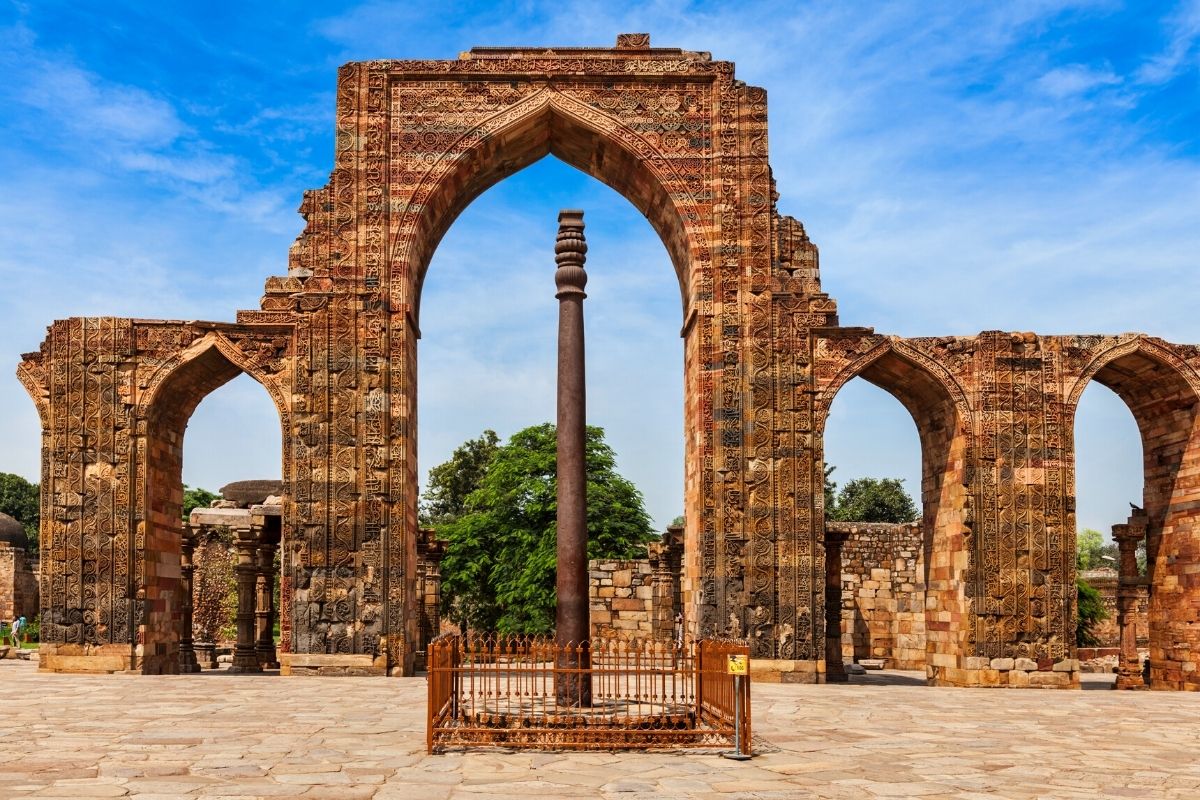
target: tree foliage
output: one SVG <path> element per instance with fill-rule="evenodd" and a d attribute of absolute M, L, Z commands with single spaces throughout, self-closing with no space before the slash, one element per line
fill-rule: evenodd
<path fill-rule="evenodd" d="M 479 631 L 510 633 L 548 633 L 553 629 L 555 613 L 556 515 L 556 427 L 549 423 L 520 430 L 504 445 L 496 448 L 476 488 L 465 498 L 463 515 L 436 528 L 439 536 L 447 542 L 441 567 L 443 600 L 451 617 Z M 646 556 L 645 544 L 654 537 L 640 491 L 617 472 L 615 452 L 605 443 L 601 428 L 588 426 L 586 446 L 589 558 L 638 558 Z"/>
<path fill-rule="evenodd" d="M 38 551 L 40 517 L 40 492 L 38 484 L 30 482 L 19 475 L 8 473 L 0 473 L 0 511 L 11 516 L 23 525 L 29 539 L 31 551 Z"/>
<path fill-rule="evenodd" d="M 182 510 L 182 516 L 184 520 L 188 519 L 192 511 L 196 508 L 205 508 L 210 507 L 213 501 L 220 499 L 220 495 L 199 487 L 194 488 L 190 488 L 185 485 L 184 488 Z"/>
<path fill-rule="evenodd" d="M 837 505 L 836 495 L 837 483 L 830 477 L 837 467 L 830 465 L 825 465 L 824 470 L 824 502 L 825 514 L 827 518 L 835 518 L 833 515 Z"/>
<path fill-rule="evenodd" d="M 490 463 L 499 446 L 499 436 L 488 428 L 476 439 L 469 440 L 456 449 L 449 460 L 430 470 L 427 486 L 422 495 L 419 509 L 421 524 L 435 527 L 455 521 L 465 513 L 467 497 L 478 489 Z"/>
<path fill-rule="evenodd" d="M 918 510 L 913 500 L 903 487 L 903 479 L 887 478 L 861 478 L 849 481 L 838 494 L 836 503 L 831 512 L 827 511 L 828 518 L 841 521 L 903 523 L 915 521 L 918 517 Z M 825 480 L 829 481 L 827 469 Z"/>
<path fill-rule="evenodd" d="M 1100 532 L 1093 529 L 1083 529 L 1078 532 L 1076 542 L 1077 546 L 1076 563 L 1078 570 L 1090 570 L 1105 566 L 1117 567 L 1115 563 L 1106 563 L 1103 558 L 1107 554 L 1103 537 Z"/>
<path fill-rule="evenodd" d="M 1100 593 L 1088 583 L 1081 579 L 1077 579 L 1077 615 L 1076 638 L 1077 646 L 1086 647 L 1092 647 L 1099 646 L 1101 642 L 1095 634 L 1095 627 L 1109 616 L 1104 607 Z"/>

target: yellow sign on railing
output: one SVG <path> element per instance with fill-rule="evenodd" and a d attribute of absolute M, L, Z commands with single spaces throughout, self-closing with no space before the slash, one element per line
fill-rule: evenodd
<path fill-rule="evenodd" d="M 733 675 L 746 675 L 748 672 L 748 656 L 741 654 L 729 654 L 727 664 L 727 673 Z"/>

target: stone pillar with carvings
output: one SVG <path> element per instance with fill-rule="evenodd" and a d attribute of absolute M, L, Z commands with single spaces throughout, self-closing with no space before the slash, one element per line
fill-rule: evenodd
<path fill-rule="evenodd" d="M 275 607 L 274 603 L 275 557 L 278 548 L 276 543 L 263 540 L 259 542 L 257 549 L 256 605 L 255 612 L 256 634 L 256 650 L 259 664 L 265 669 L 275 669 L 279 667 L 274 638 Z"/>
<path fill-rule="evenodd" d="M 1119 578 L 1117 590 L 1117 620 L 1120 637 L 1120 649 L 1117 678 L 1114 689 L 1146 689 L 1137 646 L 1137 611 L 1142 580 L 1137 567 L 1136 554 L 1138 545 L 1145 540 L 1147 524 L 1145 514 L 1134 513 L 1125 524 L 1114 525 L 1112 529 L 1113 537 L 1119 548 Z"/>
<path fill-rule="evenodd" d="M 843 605 L 842 590 L 842 547 L 848 535 L 845 531 L 825 530 L 825 589 L 824 602 L 825 624 L 825 682 L 847 682 L 848 678 L 843 659 L 841 638 L 842 634 L 841 622 Z"/>
<path fill-rule="evenodd" d="M 201 672 L 194 648 L 193 619 L 194 601 L 194 553 L 198 532 L 192 525 L 185 523 L 182 530 L 181 545 L 181 577 L 182 609 L 181 632 L 179 655 L 179 672 L 187 674 Z"/>
<path fill-rule="evenodd" d="M 237 590 L 237 609 L 236 620 L 237 638 L 230 671 L 236 673 L 258 673 L 263 671 L 258 659 L 255 637 L 255 615 L 257 603 L 256 591 L 259 572 L 257 552 L 261 531 L 259 526 L 234 528 L 234 544 L 237 560 L 235 571 Z"/>

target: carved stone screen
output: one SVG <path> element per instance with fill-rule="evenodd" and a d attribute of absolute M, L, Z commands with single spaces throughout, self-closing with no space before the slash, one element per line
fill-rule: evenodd
<path fill-rule="evenodd" d="M 335 164 L 327 186 L 306 193 L 300 209 L 307 226 L 292 248 L 287 276 L 268 278 L 260 310 L 240 311 L 234 324 L 94 318 L 54 322 L 40 351 L 26 356 L 18 373 L 37 404 L 43 425 L 42 669 L 174 671 L 178 664 L 181 447 L 187 417 L 206 394 L 242 371 L 264 384 L 278 406 L 283 434 L 282 661 L 285 667 L 410 673 L 417 639 L 416 379 L 421 287 L 433 251 L 453 220 L 481 191 L 550 153 L 616 189 L 645 214 L 666 245 L 680 284 L 685 360 L 685 545 L 682 599 L 688 630 L 748 637 L 757 673 L 764 679 L 818 681 L 824 673 L 823 427 L 831 401 L 844 383 L 859 375 L 893 393 L 912 414 L 921 434 L 927 577 L 927 671 L 933 684 L 994 683 L 992 659 L 1024 657 L 1075 682 L 1073 413 L 1082 388 L 1095 378 L 1127 401 L 1143 432 L 1152 563 L 1151 656 L 1156 688 L 1200 688 L 1200 570 L 1200 449 L 1196 447 L 1197 349 L 1139 336 L 1045 336 L 991 332 L 964 338 L 901 339 L 838 325 L 836 305 L 820 288 L 817 252 L 799 221 L 779 215 L 768 156 L 766 91 L 737 81 L 733 65 L 696 52 L 651 47 L 645 35 L 623 35 L 615 48 L 476 48 L 455 60 L 351 62 L 338 71 Z"/>

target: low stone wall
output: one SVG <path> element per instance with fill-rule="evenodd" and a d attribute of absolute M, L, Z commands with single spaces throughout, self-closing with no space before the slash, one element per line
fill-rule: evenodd
<path fill-rule="evenodd" d="M 27 553 L 22 549 L 0 541 L 0 621 L 8 623 L 21 616 L 25 616 L 31 622 L 38 614 L 39 606 L 38 586 L 33 567 Z"/>
<path fill-rule="evenodd" d="M 826 529 L 846 535 L 842 548 L 842 648 L 844 660 L 856 662 L 865 659 L 883 660 L 886 668 L 910 670 L 925 669 L 925 597 L 923 535 L 920 523 L 898 524 L 826 521 Z"/>
<path fill-rule="evenodd" d="M 649 637 L 655 634 L 656 611 L 655 606 L 656 588 L 655 574 L 648 560 L 627 560 L 623 561 L 589 561 L 589 591 L 592 638 L 613 637 Z"/>

